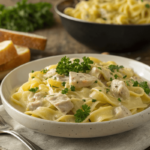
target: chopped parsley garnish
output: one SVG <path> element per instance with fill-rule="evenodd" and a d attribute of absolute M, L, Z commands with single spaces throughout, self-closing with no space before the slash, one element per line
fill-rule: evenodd
<path fill-rule="evenodd" d="M 122 77 L 124 78 L 124 79 L 128 76 L 126 75 Z"/>
<path fill-rule="evenodd" d="M 59 87 L 53 86 L 51 87 L 57 88 Z"/>
<path fill-rule="evenodd" d="M 111 76 L 110 81 L 112 81 L 113 80 Z"/>
<path fill-rule="evenodd" d="M 106 89 L 106 93 L 108 93 L 110 90 L 111 89 Z"/>
<path fill-rule="evenodd" d="M 109 65 L 108 69 L 109 68 L 113 73 L 115 69 L 116 70 L 119 71 L 119 69 L 124 68 L 123 66 L 113 65 Z"/>
<path fill-rule="evenodd" d="M 65 88 L 64 91 L 63 89 L 61 93 L 63 94 L 67 94 L 68 92 L 68 88 Z"/>
<path fill-rule="evenodd" d="M 33 88 L 30 89 L 28 90 L 34 93 L 36 93 L 38 89 L 38 87 Z"/>
<path fill-rule="evenodd" d="M 49 84 L 50 86 L 51 88 L 51 84 Z"/>
<path fill-rule="evenodd" d="M 92 99 L 92 102 L 96 102 L 97 100 L 96 99 Z"/>
<path fill-rule="evenodd" d="M 74 114 L 75 118 L 75 122 L 79 123 L 83 121 L 89 116 L 90 112 L 90 106 L 89 106 L 85 104 L 83 106 L 82 104 L 82 109 L 79 109 L 77 110 L 75 116 Z"/>
<path fill-rule="evenodd" d="M 65 86 L 66 82 L 62 82 L 62 86 Z"/>
<path fill-rule="evenodd" d="M 108 20 L 106 18 L 102 18 L 104 20 Z"/>
<path fill-rule="evenodd" d="M 54 77 L 54 80 L 56 80 L 56 77 Z"/>
<path fill-rule="evenodd" d="M 86 102 L 86 100 L 84 98 L 82 101 Z"/>
<path fill-rule="evenodd" d="M 32 70 L 32 73 L 34 73 L 34 70 Z"/>
<path fill-rule="evenodd" d="M 143 2 L 143 0 L 140 1 Z"/>
<path fill-rule="evenodd" d="M 119 101 L 121 102 L 121 99 L 119 97 L 118 100 Z"/>
<path fill-rule="evenodd" d="M 98 90 L 101 92 L 103 90 Z"/>
<path fill-rule="evenodd" d="M 31 78 L 36 78 L 34 76 Z"/>
<path fill-rule="evenodd" d="M 134 81 L 133 79 L 131 80 L 133 83 L 134 88 L 135 87 L 139 86 L 139 87 L 143 88 L 143 89 L 147 95 L 148 94 L 150 93 L 150 89 L 146 81 L 141 82 L 139 83 L 138 81 Z"/>
<path fill-rule="evenodd" d="M 145 4 L 146 9 L 147 8 L 150 8 L 150 5 L 149 4 Z"/>
<path fill-rule="evenodd" d="M 98 69 L 102 70 L 101 67 L 98 67 Z"/>
<path fill-rule="evenodd" d="M 98 81 L 97 80 L 93 83 L 97 83 Z"/>
<path fill-rule="evenodd" d="M 47 69 L 43 69 L 41 72 L 45 74 L 46 73 L 49 71 Z"/>
<path fill-rule="evenodd" d="M 70 91 L 75 91 L 75 88 L 72 84 L 70 89 L 72 90 Z"/>
<path fill-rule="evenodd" d="M 128 81 L 126 81 L 127 86 L 130 86 Z"/>
<path fill-rule="evenodd" d="M 83 59 L 83 62 L 80 63 L 80 59 L 77 59 L 73 60 L 73 62 L 70 61 L 70 58 L 67 58 L 65 55 L 65 58 L 64 56 L 58 64 L 56 68 L 56 72 L 61 75 L 63 74 L 67 76 L 69 76 L 69 72 L 71 71 L 79 73 L 78 72 L 86 73 L 87 70 L 88 72 L 91 68 L 91 65 L 89 64 L 93 64 L 93 63 L 92 59 L 91 61 L 89 57 L 85 57 L 81 58 Z"/>
<path fill-rule="evenodd" d="M 116 74 L 114 76 L 116 80 L 118 77 L 118 75 Z"/>
<path fill-rule="evenodd" d="M 48 78 L 45 78 L 46 81 Z"/>

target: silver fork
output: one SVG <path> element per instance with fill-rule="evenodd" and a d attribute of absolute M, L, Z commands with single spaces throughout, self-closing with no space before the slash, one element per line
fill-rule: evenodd
<path fill-rule="evenodd" d="M 41 148 L 36 145 L 32 142 L 27 139 L 18 133 L 12 130 L 12 127 L 4 121 L 4 120 L 0 115 L 0 134 L 4 133 L 11 134 L 12 135 L 18 139 L 27 146 L 29 150 L 43 150 Z"/>

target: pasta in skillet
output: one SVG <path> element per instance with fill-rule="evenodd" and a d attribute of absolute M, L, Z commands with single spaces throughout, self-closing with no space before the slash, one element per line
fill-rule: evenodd
<path fill-rule="evenodd" d="M 139 0 L 90 0 L 86 1 L 82 1 L 77 4 L 75 8 L 73 8 L 69 7 L 64 10 L 64 13 L 75 18 L 80 19 L 86 21 L 101 23 L 112 24 L 149 24 L 150 22 L 150 3 L 149 1 Z"/>
<path fill-rule="evenodd" d="M 61 122 L 80 122 L 78 123 L 99 122 L 107 121 L 126 117 L 135 114 L 142 111 L 148 107 L 150 103 L 150 97 L 149 95 L 150 91 L 150 87 L 149 83 L 138 76 L 132 69 L 117 65 L 114 61 L 103 62 L 96 58 L 90 57 L 84 57 L 81 59 L 74 58 L 70 59 L 65 56 L 60 61 L 58 64 L 49 66 L 40 71 L 33 71 L 29 74 L 29 78 L 27 82 L 17 89 L 15 93 L 12 94 L 11 98 L 12 102 L 19 106 L 24 108 L 25 114 L 35 117 L 43 119 Z"/>

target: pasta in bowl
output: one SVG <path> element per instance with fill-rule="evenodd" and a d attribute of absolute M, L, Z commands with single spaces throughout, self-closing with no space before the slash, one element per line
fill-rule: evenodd
<path fill-rule="evenodd" d="M 11 99 L 14 103 L 23 107 L 25 111 L 25 114 L 35 117 L 48 120 L 62 122 L 71 122 L 86 123 L 107 121 L 126 117 L 137 113 L 142 111 L 148 107 L 150 103 L 150 84 L 146 81 L 138 76 L 131 68 L 126 68 L 122 65 L 120 66 L 113 61 L 103 62 L 97 58 L 91 57 L 87 57 L 70 59 L 65 56 L 57 64 L 51 65 L 47 67 L 40 71 L 33 71 L 29 75 L 28 82 L 24 83 L 11 97 Z"/>
<path fill-rule="evenodd" d="M 66 55 L 66 58 L 70 58 L 73 62 L 72 58 L 76 58 L 82 60 L 83 57 L 90 58 L 89 62 L 93 61 L 93 63 L 88 64 L 92 67 L 88 71 L 86 66 L 86 73 L 80 70 L 79 72 L 93 77 L 94 81 L 89 82 L 91 79 L 84 83 L 84 87 L 80 87 L 80 83 L 77 88 L 75 81 L 71 87 L 68 81 L 59 81 L 57 76 L 64 76 L 59 74 L 61 69 L 51 77 L 46 77 L 49 71 L 58 67 L 59 66 L 59 62 L 63 56 L 62 55 L 43 59 L 31 62 L 18 67 L 7 75 L 2 82 L 0 91 L 3 104 L 5 109 L 11 117 L 23 125 L 38 132 L 50 135 L 73 138 L 86 138 L 110 135 L 120 133 L 137 127 L 143 124 L 149 120 L 150 110 L 148 107 L 149 101 L 147 97 L 148 90 L 144 90 L 144 86 L 140 85 L 143 81 L 148 83 L 150 72 L 150 68 L 148 66 L 136 61 L 122 57 L 112 56 L 107 56 L 96 54 L 76 54 L 72 55 Z M 117 80 L 123 81 L 129 92 L 129 96 L 133 98 L 133 103 L 136 99 L 139 105 L 131 103 L 131 105 L 127 105 L 130 100 L 127 93 L 125 97 L 116 94 L 112 96 L 111 86 L 112 82 Z M 102 75 L 100 78 L 91 74 L 92 68 L 96 65 Z M 69 104 L 71 111 L 62 108 L 60 94 L 63 98 L 67 98 L 64 104 Z M 102 70 L 107 70 L 112 74 L 108 81 L 103 77 Z M 35 105 L 31 105 L 32 102 L 38 102 L 37 97 L 42 96 L 39 108 L 34 108 Z M 133 82 L 130 77 L 134 74 L 138 74 L 134 80 L 136 86 L 133 86 Z M 133 68 L 134 72 L 129 69 L 127 74 L 122 71 L 127 68 Z M 128 114 L 124 113 L 116 114 L 124 109 L 126 108 Z M 104 99 L 99 100 L 99 94 Z M 57 97 L 51 98 L 52 93 Z M 117 67 L 112 67 L 108 68 L 111 64 Z M 65 71 L 67 78 L 69 78 L 68 73 Z M 31 101 L 27 101 L 29 96 Z M 74 69 L 71 71 L 77 73 Z M 100 122 L 94 122 L 94 119 L 98 121 Z M 52 65 L 57 63 L 57 66 Z M 116 75 L 117 73 L 117 79 L 115 79 Z M 18 91 L 21 93 L 17 95 Z M 99 114 L 102 116 L 98 118 Z M 124 74 L 128 76 L 126 78 Z M 96 81 L 95 78 L 99 78 Z M 32 85 L 28 84 L 32 82 Z M 136 89 L 138 90 L 133 90 L 132 88 Z M 46 91 L 52 91 L 50 93 Z M 98 97 L 94 97 L 98 94 Z M 130 86 L 126 85 L 129 83 Z M 34 101 L 33 98 L 37 99 Z M 28 79 L 28 74 L 30 75 Z M 73 109 L 75 110 L 73 114 Z"/>
<path fill-rule="evenodd" d="M 90 0 L 86 1 L 82 1 L 78 3 L 75 7 L 76 8 L 69 7 L 64 10 L 64 13 L 72 17 L 86 21 L 99 23 L 114 24 L 150 24 L 150 3 L 149 1 L 137 0 Z"/>

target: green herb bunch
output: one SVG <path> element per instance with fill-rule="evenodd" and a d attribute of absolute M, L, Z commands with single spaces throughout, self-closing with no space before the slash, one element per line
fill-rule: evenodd
<path fill-rule="evenodd" d="M 93 60 L 92 62 L 89 57 L 85 57 L 81 58 L 83 59 L 83 62 L 80 63 L 80 59 L 76 59 L 72 62 L 71 63 L 70 58 L 67 58 L 65 55 L 65 58 L 64 56 L 58 64 L 56 68 L 56 72 L 61 75 L 63 74 L 67 76 L 69 76 L 69 73 L 70 71 L 77 72 L 87 73 L 85 72 L 91 69 L 91 65 L 89 64 L 93 64 Z"/>
<path fill-rule="evenodd" d="M 50 10 L 52 6 L 50 3 L 43 2 L 35 3 L 27 3 L 27 0 L 22 0 L 19 2 L 17 2 L 15 6 L 5 7 L 5 6 L 0 4 L 0 28 L 2 28 L 17 31 L 30 32 L 47 27 L 50 27 L 53 23 L 54 22 L 53 15 L 50 11 Z"/>
<path fill-rule="evenodd" d="M 77 122 L 78 123 L 83 121 L 89 116 L 90 112 L 90 106 L 89 106 L 85 104 L 83 106 L 82 104 L 82 109 L 78 109 L 76 112 L 75 116 L 74 114 L 75 118 L 75 122 Z"/>

